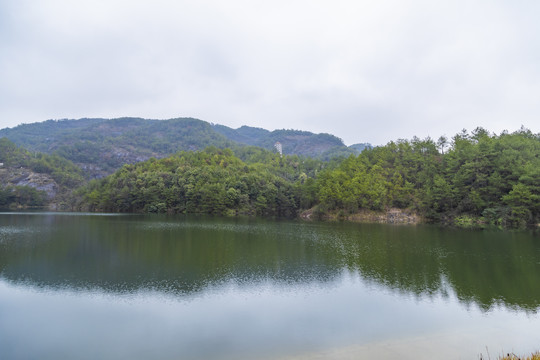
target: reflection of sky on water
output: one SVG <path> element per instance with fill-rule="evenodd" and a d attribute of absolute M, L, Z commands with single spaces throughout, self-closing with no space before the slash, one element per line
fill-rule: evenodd
<path fill-rule="evenodd" d="M 432 227 L 396 227 L 376 225 L 310 223 L 283 221 L 130 215 L 114 216 L 45 213 L 0 215 L 0 359 L 36 358 L 225 359 L 251 358 L 307 353 L 335 347 L 391 342 L 415 337 L 444 345 L 454 343 L 453 358 L 474 358 L 488 346 L 496 350 L 532 351 L 540 342 L 537 330 L 540 326 L 538 261 L 540 254 L 537 238 L 525 233 L 505 233 L 445 231 Z"/>
<path fill-rule="evenodd" d="M 225 359 L 252 358 L 318 351 L 328 348 L 452 332 L 459 333 L 468 332 L 479 340 L 477 349 L 462 349 L 467 354 L 477 355 L 489 345 L 502 349 L 528 349 L 538 344 L 538 339 L 531 335 L 540 328 L 540 317 L 536 314 L 517 312 L 501 307 L 494 307 L 487 313 L 472 305 L 466 308 L 458 302 L 454 294 L 423 297 L 397 293 L 374 283 L 367 283 L 356 273 L 344 273 L 338 278 L 328 283 L 278 284 L 267 282 L 237 284 L 230 282 L 187 296 L 174 296 L 169 293 L 145 291 L 121 294 L 105 293 L 101 291 L 48 290 L 0 281 L 0 358 L 12 359 L 19 358 L 57 359 L 62 358 L 95 359 L 172 359 Z"/>

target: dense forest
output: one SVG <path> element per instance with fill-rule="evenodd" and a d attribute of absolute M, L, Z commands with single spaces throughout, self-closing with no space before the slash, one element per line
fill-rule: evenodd
<path fill-rule="evenodd" d="M 356 157 L 349 157 L 334 170 L 323 173 L 317 180 L 317 200 L 320 213 L 335 210 L 353 213 L 361 209 L 381 210 L 391 207 L 414 209 L 430 221 L 456 224 L 465 226 L 484 223 L 509 227 L 521 227 L 527 224 L 537 224 L 540 220 L 540 137 L 523 128 L 515 133 L 504 132 L 499 136 L 490 134 L 484 129 L 478 128 L 471 133 L 463 131 L 449 140 L 443 136 L 436 142 L 428 138 L 423 140 L 415 138 L 410 141 L 402 140 L 366 151 Z"/>
<path fill-rule="evenodd" d="M 294 217 L 301 207 L 309 207 L 314 204 L 315 195 L 313 178 L 326 165 L 321 161 L 301 158 L 297 156 L 282 157 L 277 154 L 255 147 L 240 149 L 236 157 L 230 149 L 220 149 L 211 147 L 199 152 L 182 152 L 164 159 L 151 159 L 145 162 L 125 166 L 113 175 L 101 180 L 93 180 L 86 186 L 75 192 L 78 210 L 125 212 L 157 212 L 260 215 Z M 307 190 L 311 183 L 312 193 Z"/>
<path fill-rule="evenodd" d="M 76 209 L 93 211 L 240 214 L 293 217 L 308 209 L 321 219 L 335 213 L 344 218 L 361 211 L 383 212 L 392 208 L 405 209 L 418 213 L 428 221 L 466 226 L 494 225 L 512 228 L 538 224 L 540 220 L 540 137 L 523 128 L 513 133 L 491 134 L 483 128 L 476 128 L 471 134 L 464 130 L 452 138 L 399 140 L 380 147 L 368 148 L 359 154 L 327 162 L 296 156 L 283 156 L 254 147 L 231 150 L 212 147 L 200 152 L 180 152 L 170 157 L 125 166 L 107 178 L 93 181 L 75 192 L 74 202 Z"/>
<path fill-rule="evenodd" d="M 398 140 L 379 147 L 363 144 L 352 145 L 356 152 L 345 151 L 341 140 L 331 135 L 291 130 L 272 131 L 244 126 L 237 130 L 195 119 L 173 119 L 165 121 L 125 118 L 112 120 L 98 119 L 51 121 L 1 130 L 17 141 L 32 147 L 29 151 L 5 138 L 0 138 L 0 207 L 19 206 L 96 211 L 133 212 L 204 213 L 227 215 L 300 216 L 349 219 L 366 212 L 382 214 L 398 210 L 413 213 L 429 222 L 468 226 L 496 226 L 512 228 L 534 225 L 540 223 L 540 135 L 523 128 L 512 133 L 493 134 L 480 127 L 469 133 L 464 130 L 451 138 Z M 327 154 L 330 158 L 277 153 L 272 144 L 279 139 L 285 150 L 301 152 L 305 150 Z M 263 144 L 266 148 L 249 144 Z"/>

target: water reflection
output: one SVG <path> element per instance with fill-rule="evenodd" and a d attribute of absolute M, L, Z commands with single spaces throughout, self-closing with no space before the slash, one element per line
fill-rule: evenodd
<path fill-rule="evenodd" d="M 48 214 L 0 214 L 0 276 L 12 283 L 57 289 L 87 290 L 98 289 L 113 293 L 134 293 L 145 289 L 185 296 L 196 294 L 216 286 L 233 283 L 240 287 L 250 287 L 254 284 L 269 283 L 279 286 L 298 286 L 304 284 L 332 285 L 346 273 L 357 274 L 365 282 L 401 294 L 424 298 L 444 296 L 454 292 L 462 304 L 475 304 L 486 310 L 498 305 L 535 312 L 540 304 L 540 240 L 532 233 L 444 230 L 428 226 L 406 227 L 378 225 L 309 223 L 247 219 L 225 219 L 201 217 L 65 215 Z"/>

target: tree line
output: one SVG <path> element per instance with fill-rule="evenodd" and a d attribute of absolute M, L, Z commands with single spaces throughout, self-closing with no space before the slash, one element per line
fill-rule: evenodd
<path fill-rule="evenodd" d="M 243 154 L 247 157 L 267 156 L 268 163 L 248 163 L 233 155 L 232 150 L 211 147 L 199 152 L 180 152 L 170 157 L 162 159 L 151 159 L 145 162 L 125 166 L 111 176 L 101 180 L 94 180 L 75 192 L 77 199 L 77 210 L 125 212 L 149 212 L 202 213 L 225 215 L 238 215 L 236 214 L 294 217 L 299 209 L 297 201 L 301 190 L 299 186 L 303 178 L 297 171 L 293 171 L 292 158 L 284 160 L 277 155 L 264 151 Z M 282 173 L 279 168 L 286 168 Z"/>
<path fill-rule="evenodd" d="M 225 215 L 296 216 L 308 209 L 317 217 L 339 214 L 345 217 L 365 210 L 381 212 L 394 208 L 412 210 L 430 222 L 453 224 L 461 226 L 490 225 L 512 228 L 538 224 L 540 220 L 540 135 L 523 128 L 511 133 L 492 134 L 480 127 L 471 132 L 463 131 L 449 139 L 443 136 L 436 141 L 430 138 L 392 141 L 384 146 L 366 149 L 358 155 L 335 157 L 329 161 L 295 155 L 285 156 L 254 146 L 223 148 L 209 147 L 202 151 L 183 151 L 169 157 L 127 165 L 108 177 L 84 183 L 82 170 L 62 156 L 28 152 L 6 139 L 0 139 L 0 160 L 4 173 L 10 168 L 24 167 L 36 172 L 50 175 L 59 186 L 63 201 L 75 210 L 129 212 L 205 213 Z M 50 201 L 43 192 L 29 187 L 6 183 L 4 174 L 0 186 L 0 205 L 44 206 Z"/>
<path fill-rule="evenodd" d="M 470 132 L 464 130 L 451 138 L 398 140 L 345 158 L 335 158 L 329 162 L 296 156 L 284 156 L 254 147 L 237 148 L 233 150 L 211 147 L 199 152 L 180 152 L 168 158 L 127 165 L 105 179 L 92 181 L 75 192 L 74 203 L 75 209 L 95 211 L 237 214 L 295 217 L 303 210 L 312 209 L 320 218 L 331 213 L 353 214 L 362 210 L 383 211 L 393 208 L 408 209 L 418 213 L 431 222 L 461 225 L 489 224 L 512 228 L 536 224 L 540 221 L 540 136 L 524 128 L 512 133 L 491 134 L 482 127 Z"/>
<path fill-rule="evenodd" d="M 484 223 L 510 227 L 520 227 L 530 224 L 537 224 L 540 220 L 540 137 L 523 128 L 513 133 L 504 132 L 497 136 L 480 127 L 469 133 L 464 130 L 449 140 L 444 136 L 435 141 L 429 138 L 423 139 L 401 140 L 363 152 L 357 157 L 350 157 L 342 162 L 339 167 L 320 176 L 318 180 L 318 202 L 322 212 L 339 209 L 348 212 L 354 212 L 364 208 L 378 210 L 392 207 L 413 209 L 431 221 L 467 225 L 475 223 Z"/>

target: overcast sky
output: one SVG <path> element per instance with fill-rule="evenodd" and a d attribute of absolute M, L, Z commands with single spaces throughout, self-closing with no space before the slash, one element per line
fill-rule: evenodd
<path fill-rule="evenodd" d="M 0 0 L 0 128 L 50 119 L 131 116 L 159 119 L 190 117 L 234 127 L 245 125 L 274 129 L 284 128 L 333 133 L 347 143 L 370 142 L 377 145 L 401 138 L 452 136 L 464 128 L 471 130 L 480 125 L 497 134 L 504 130 L 515 131 L 523 124 L 537 134 L 540 129 L 540 0 L 501 1 L 495 0 L 362 0 L 355 1 L 279 0 L 266 1 L 250 0 L 143 1 L 129 0 Z"/>

